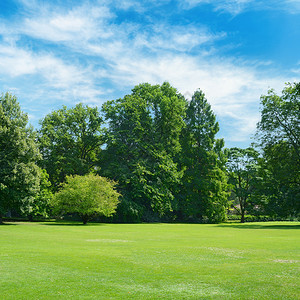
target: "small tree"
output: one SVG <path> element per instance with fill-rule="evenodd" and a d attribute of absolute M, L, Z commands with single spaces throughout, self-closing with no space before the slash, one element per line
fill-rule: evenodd
<path fill-rule="evenodd" d="M 62 189 L 54 195 L 53 203 L 54 211 L 64 213 L 78 213 L 82 219 L 84 225 L 94 216 L 98 214 L 101 214 L 105 216 L 111 216 L 115 211 L 119 201 L 118 199 L 120 195 L 114 188 L 116 184 L 115 182 L 99 176 L 97 175 L 90 174 L 83 176 L 66 176 L 66 182 L 62 185 Z"/>
<path fill-rule="evenodd" d="M 252 208 L 251 197 L 254 193 L 254 189 L 257 176 L 257 169 L 258 167 L 257 162 L 259 154 L 256 150 L 250 147 L 246 149 L 236 148 L 236 147 L 228 150 L 228 159 L 227 166 L 229 179 L 229 183 L 231 184 L 233 196 L 238 200 L 239 207 L 234 207 L 241 216 L 241 223 L 245 223 L 245 214 L 248 209 Z"/>

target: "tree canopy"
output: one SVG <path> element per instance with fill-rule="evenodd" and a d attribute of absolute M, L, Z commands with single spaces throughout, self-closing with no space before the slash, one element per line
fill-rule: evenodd
<path fill-rule="evenodd" d="M 40 171 L 36 163 L 40 158 L 40 156 L 36 142 L 36 136 L 32 128 L 27 126 L 28 122 L 27 115 L 21 111 L 17 98 L 8 93 L 0 96 L 0 185 L 0 224 L 2 221 L 2 217 L 8 210 L 15 209 L 17 210 L 24 209 L 33 202 L 35 194 L 39 192 Z"/>
<path fill-rule="evenodd" d="M 7 93 L 0 98 L 0 222 L 3 215 L 10 210 L 23 213 L 31 218 L 36 215 L 49 215 L 51 201 L 56 209 L 79 214 L 85 222 L 95 214 L 110 216 L 115 212 L 112 220 L 120 222 L 165 221 L 220 222 L 226 219 L 226 213 L 231 199 L 235 200 L 234 206 L 244 223 L 246 213 L 284 218 L 300 216 L 300 162 L 299 151 L 300 129 L 300 83 L 287 84 L 280 96 L 272 90 L 261 97 L 261 119 L 257 126 L 256 147 L 224 149 L 224 140 L 216 138 L 220 128 L 215 115 L 202 90 L 195 91 L 191 100 L 187 99 L 167 82 L 161 85 L 141 84 L 133 88 L 131 93 L 122 98 L 105 102 L 100 110 L 79 104 L 70 109 L 65 106 L 45 116 L 37 134 L 28 124 L 27 115 L 22 112 L 15 97 Z M 52 202 L 52 192 L 57 192 Z M 112 198 L 107 204 L 103 199 Z M 120 204 L 118 197 L 122 194 Z"/>
<path fill-rule="evenodd" d="M 102 175 L 115 179 L 119 182 L 119 188 L 124 198 L 125 206 L 119 205 L 125 209 L 129 208 L 138 215 L 131 217 L 138 219 L 140 214 L 155 212 L 160 216 L 172 210 L 172 203 L 174 199 L 173 186 L 178 184 L 182 174 L 174 161 L 174 155 L 180 151 L 179 135 L 184 124 L 183 118 L 185 114 L 186 103 L 184 97 L 168 84 L 164 82 L 162 86 L 157 85 L 143 84 L 137 86 L 132 90 L 132 94 L 128 95 L 121 99 L 105 103 L 103 109 L 108 125 L 107 146 L 101 163 Z"/>
<path fill-rule="evenodd" d="M 181 167 L 184 171 L 181 187 L 179 195 L 181 202 L 180 207 L 185 218 L 189 218 L 203 220 L 206 218 L 211 222 L 222 221 L 226 218 L 225 211 L 227 204 L 227 180 L 224 166 L 225 160 L 225 156 L 222 150 L 224 144 L 223 140 L 219 140 L 215 137 L 219 129 L 219 125 L 213 112 L 202 91 L 198 90 L 194 94 L 187 108 L 186 115 L 184 119 L 186 125 L 183 129 L 181 135 L 181 141 L 182 149 L 179 160 Z"/>
<path fill-rule="evenodd" d="M 114 213 L 118 203 L 120 195 L 114 188 L 116 183 L 103 177 L 97 175 L 89 174 L 84 176 L 74 175 L 76 176 L 67 176 L 66 181 L 58 192 L 54 196 L 53 202 L 52 204 L 56 212 L 71 213 L 78 213 L 82 219 L 83 223 L 85 224 L 94 216 L 98 214 L 106 216 L 110 216 Z"/>
<path fill-rule="evenodd" d="M 288 83 L 284 89 L 281 96 L 277 95 L 273 90 L 269 90 L 268 94 L 261 97 L 262 114 L 261 119 L 257 126 L 257 137 L 262 150 L 264 160 L 262 164 L 264 170 L 263 177 L 263 184 L 259 198 L 267 213 L 272 215 L 285 216 L 297 216 L 300 212 L 300 121 L 300 83 L 289 84 Z"/>
<path fill-rule="evenodd" d="M 269 90 L 267 95 L 263 95 L 261 98 L 261 119 L 257 126 L 257 136 L 263 148 L 271 147 L 284 141 L 293 149 L 295 162 L 300 166 L 300 81 L 299 83 L 287 84 L 283 91 L 281 96 L 278 96 L 273 89 Z"/>
<path fill-rule="evenodd" d="M 39 131 L 40 150 L 43 157 L 40 165 L 47 170 L 49 177 L 55 191 L 61 182 L 64 182 L 66 175 L 85 175 L 92 171 L 96 165 L 98 160 L 98 156 L 101 151 L 101 145 L 104 144 L 101 125 L 103 121 L 97 108 L 92 108 L 78 103 L 74 108 L 68 108 L 65 106 L 61 109 L 54 111 L 46 116 L 41 122 L 41 128 Z"/>
<path fill-rule="evenodd" d="M 121 99 L 105 103 L 103 109 L 105 116 L 108 121 L 107 147 L 104 152 L 101 161 L 101 171 L 104 176 L 116 179 L 119 183 L 119 188 L 125 198 L 119 207 L 123 212 L 127 209 L 143 216 L 144 220 L 155 220 L 155 213 L 158 217 L 167 216 L 174 218 L 191 216 L 201 219 L 206 218 L 210 221 L 215 222 L 225 219 L 225 209 L 227 202 L 227 190 L 226 176 L 224 170 L 224 153 L 222 153 L 223 141 L 214 138 L 218 130 L 218 124 L 209 104 L 200 90 L 195 93 L 190 103 L 167 82 L 162 85 L 142 84 L 135 87 L 130 94 Z"/>

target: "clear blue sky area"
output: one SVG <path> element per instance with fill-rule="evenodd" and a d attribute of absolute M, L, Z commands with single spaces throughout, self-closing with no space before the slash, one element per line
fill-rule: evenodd
<path fill-rule="evenodd" d="M 255 132 L 255 127 L 259 117 L 260 96 L 267 93 L 269 88 L 274 88 L 279 94 L 287 82 L 299 81 L 300 73 L 300 0 L 232 0 L 138 1 L 134 0 L 116 1 L 108 0 L 98 1 L 2 0 L 0 4 L 0 92 L 10 91 L 17 96 L 23 110 L 28 113 L 31 123 L 38 129 L 38 121 L 51 111 L 59 108 L 63 105 L 72 106 L 80 102 L 94 106 L 101 106 L 104 101 L 121 97 L 129 93 L 136 84 L 147 82 L 158 85 L 167 80 L 183 94 L 190 97 L 197 88 L 203 90 L 217 117 L 220 124 L 219 137 L 224 137 L 227 147 L 246 147 L 252 142 L 251 137 Z"/>

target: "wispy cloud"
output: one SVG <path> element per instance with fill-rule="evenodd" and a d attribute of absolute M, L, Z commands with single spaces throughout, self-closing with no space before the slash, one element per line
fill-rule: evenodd
<path fill-rule="evenodd" d="M 19 48 L 15 46 L 0 45 L 0 78 L 9 77 L 13 78 L 20 77 L 29 84 L 37 81 L 40 86 L 38 88 L 35 84 L 31 89 L 40 89 L 42 85 L 46 89 L 56 89 L 58 94 L 64 94 L 67 98 L 71 96 L 70 100 L 81 99 L 83 95 L 87 98 L 92 99 L 101 94 L 101 90 L 95 88 L 93 73 L 89 68 L 85 68 L 79 65 L 69 64 L 66 63 L 62 60 L 50 54 L 38 54 L 31 51 Z M 34 79 L 37 75 L 38 80 Z"/>
<path fill-rule="evenodd" d="M 252 10 L 284 10 L 292 14 L 296 14 L 300 13 L 300 0 L 271 0 L 267 1 L 261 0 L 185 0 L 185 4 L 184 7 L 189 9 L 200 5 L 209 4 L 213 6 L 215 11 L 221 12 L 225 12 L 235 16 L 245 11 Z"/>
<path fill-rule="evenodd" d="M 108 19 L 113 18 L 113 15 L 107 7 L 103 6 L 96 6 L 82 5 L 66 11 L 58 8 L 48 7 L 48 6 L 39 8 L 37 5 L 32 11 L 25 14 L 24 18 L 16 22 L 13 26 L 10 23 L 11 30 L 16 34 L 23 34 L 34 38 L 56 42 L 84 41 L 92 39 L 103 38 L 110 36 L 110 31 L 105 30 L 104 22 Z"/>
<path fill-rule="evenodd" d="M 250 5 L 256 2 L 254 1 L 256 0 L 187 0 L 185 1 L 187 6 L 187 8 L 192 8 L 199 5 L 208 4 L 212 5 L 216 11 L 227 12 L 233 15 L 236 15 L 240 13 Z M 255 1 L 258 2 L 260 1 Z"/>

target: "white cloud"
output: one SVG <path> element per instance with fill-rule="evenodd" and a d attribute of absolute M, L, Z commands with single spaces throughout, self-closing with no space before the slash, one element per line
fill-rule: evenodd
<path fill-rule="evenodd" d="M 286 9 L 291 13 L 293 14 L 297 14 L 300 13 L 300 1 L 298 0 L 287 0 L 283 1 L 285 4 Z"/>
<path fill-rule="evenodd" d="M 138 35 L 135 40 L 135 46 L 140 47 L 144 46 L 154 51 L 165 49 L 166 50 L 173 50 L 181 52 L 189 51 L 195 47 L 200 46 L 204 46 L 209 45 L 218 40 L 226 37 L 226 33 L 222 32 L 218 33 L 213 33 L 207 28 L 203 26 L 201 28 L 192 26 L 167 26 L 164 24 L 160 24 L 149 28 L 148 32 Z"/>
<path fill-rule="evenodd" d="M 233 15 L 236 15 L 242 12 L 249 5 L 259 1 L 251 0 L 186 0 L 187 7 L 190 8 L 200 5 L 205 4 L 209 4 L 213 5 L 214 9 L 218 11 L 228 12 Z"/>
<path fill-rule="evenodd" d="M 209 4 L 213 6 L 215 11 L 225 12 L 229 13 L 234 16 L 239 14 L 247 10 L 283 10 L 288 12 L 292 14 L 296 14 L 300 13 L 300 0 L 271 0 L 267 1 L 263 0 L 185 0 L 184 3 L 185 3 L 184 7 L 188 9 L 201 5 L 205 4 Z"/>
<path fill-rule="evenodd" d="M 39 89 L 42 87 L 46 89 L 56 89 L 61 98 L 63 96 L 70 100 L 86 98 L 93 99 L 103 93 L 100 89 L 96 89 L 94 82 L 95 79 L 92 71 L 82 67 L 68 64 L 50 54 L 38 54 L 13 46 L 8 46 L 0 45 L 0 78 L 9 76 L 12 78 L 22 77 L 30 85 L 34 85 L 34 82 L 38 81 L 40 87 L 31 87 Z"/>
<path fill-rule="evenodd" d="M 110 31 L 103 27 L 106 20 L 112 18 L 113 16 L 107 7 L 97 7 L 81 6 L 66 12 L 58 12 L 50 10 L 43 11 L 39 14 L 26 18 L 22 25 L 21 23 L 16 30 L 19 34 L 25 34 L 32 37 L 55 42 L 65 42 L 80 41 L 82 42 L 90 39 L 103 38 L 109 37 L 111 35 Z"/>

